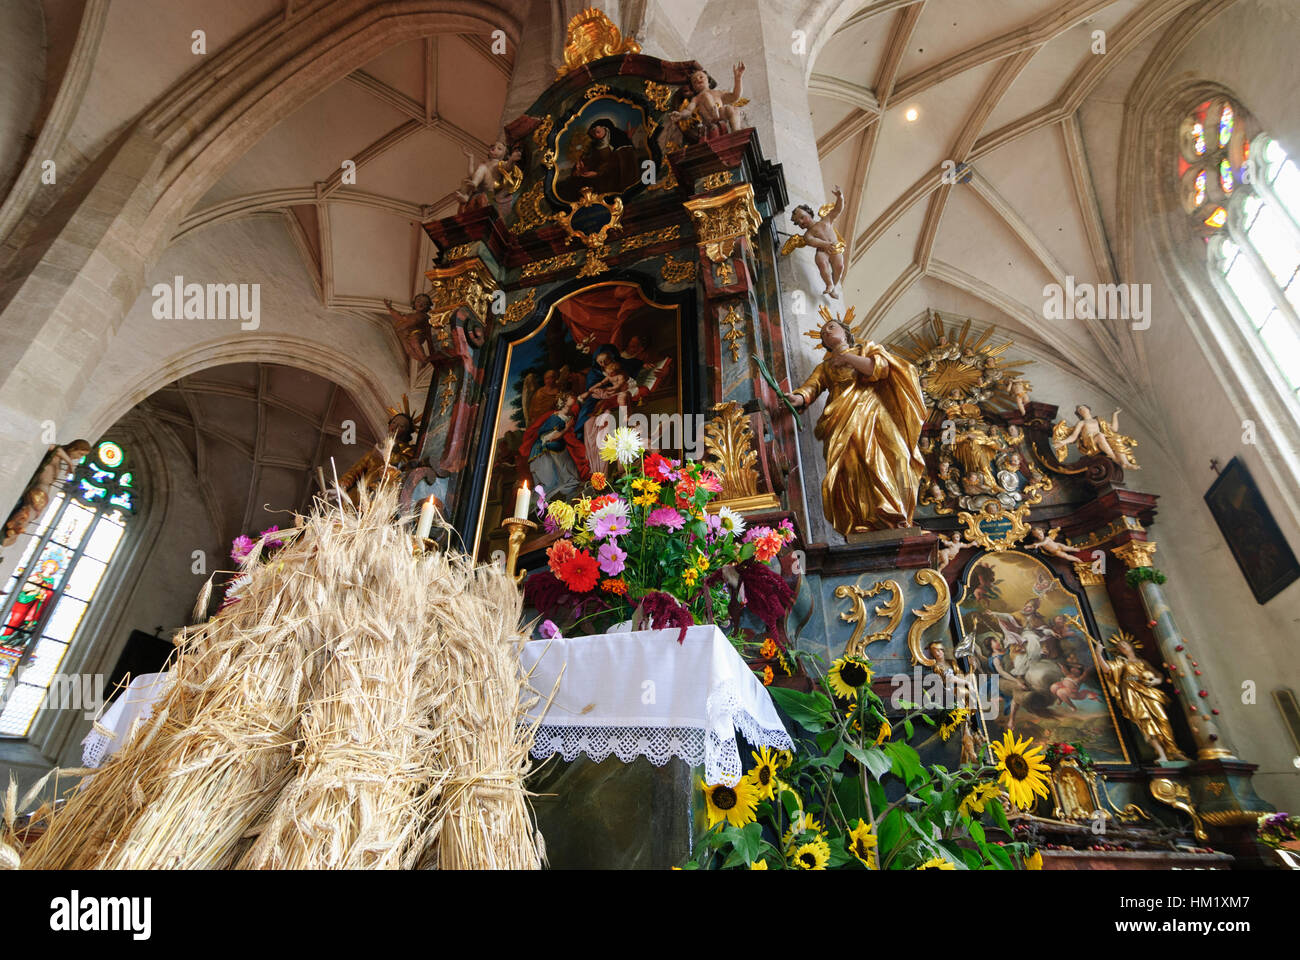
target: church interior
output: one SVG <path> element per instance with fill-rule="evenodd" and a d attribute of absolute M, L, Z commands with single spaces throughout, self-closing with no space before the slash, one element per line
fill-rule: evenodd
<path fill-rule="evenodd" d="M 0 862 L 8 869 L 1300 869 L 1300 560 L 1300 101 L 1295 96 L 1300 4 L 1291 0 L 9 0 L 0 6 L 0 727 Z"/>

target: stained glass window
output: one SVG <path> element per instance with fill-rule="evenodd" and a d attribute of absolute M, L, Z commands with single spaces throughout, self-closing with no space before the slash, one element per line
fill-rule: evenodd
<path fill-rule="evenodd" d="M 1262 360 L 1272 366 L 1286 392 L 1300 403 L 1300 174 L 1284 146 L 1271 136 L 1256 129 L 1249 115 L 1221 96 L 1198 104 L 1181 123 L 1176 170 L 1183 206 L 1189 216 L 1189 228 L 1206 241 L 1211 269 L 1231 310 L 1257 346 Z"/>
<path fill-rule="evenodd" d="M 135 507 L 136 485 L 131 473 L 124 471 L 129 457 L 119 443 L 101 440 L 78 464 L 71 479 L 56 481 L 45 509 L 27 531 L 29 535 L 18 564 L 0 592 L 0 737 L 26 737 L 69 650 L 77 638 L 77 631 L 123 537 Z"/>

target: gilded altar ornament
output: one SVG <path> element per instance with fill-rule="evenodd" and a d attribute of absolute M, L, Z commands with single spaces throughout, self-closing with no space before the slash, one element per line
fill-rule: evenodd
<path fill-rule="evenodd" d="M 606 246 L 608 234 L 611 230 L 620 230 L 624 203 L 620 197 L 615 197 L 611 200 L 595 195 L 590 187 L 583 187 L 578 201 L 571 205 L 570 210 L 557 214 L 554 218 L 565 231 L 570 244 L 575 238 L 585 245 L 590 251 L 578 276 L 591 276 L 608 270 L 609 266 L 603 259 L 608 253 Z M 607 218 L 598 231 L 591 233 L 573 228 L 571 217 L 580 210 L 594 206 L 603 207 L 607 212 Z"/>
<path fill-rule="evenodd" d="M 577 265 L 579 261 L 579 254 L 575 252 L 569 252 L 539 261 L 535 261 L 525 264 L 521 272 L 521 278 L 530 278 Z"/>
<path fill-rule="evenodd" d="M 508 530 L 508 539 L 506 561 L 506 570 L 509 577 L 516 583 L 522 583 L 527 575 L 526 570 L 517 569 L 521 546 L 529 531 L 534 531 L 539 528 L 536 523 L 525 518 L 507 517 L 501 522 Z"/>
<path fill-rule="evenodd" d="M 1192 821 L 1194 834 L 1199 840 L 1208 840 L 1208 834 L 1205 830 L 1201 817 L 1191 801 L 1189 789 L 1186 785 L 1166 777 L 1152 779 L 1149 784 L 1151 795 L 1157 801 L 1188 814 Z"/>
<path fill-rule="evenodd" d="M 673 86 L 659 83 L 652 81 L 646 81 L 644 91 L 647 98 L 659 111 L 667 111 L 671 105 L 672 99 L 678 93 L 678 88 Z"/>
<path fill-rule="evenodd" d="M 510 229 L 511 233 L 522 234 L 534 230 L 553 220 L 555 215 L 544 210 L 542 206 L 545 202 L 543 181 L 539 180 L 521 195 L 514 208 L 516 218 Z"/>
<path fill-rule="evenodd" d="M 1160 762 L 1187 759 L 1176 745 L 1167 710 L 1169 698 L 1160 688 L 1163 679 L 1136 652 L 1134 639 L 1128 634 L 1121 631 L 1111 636 L 1108 641 L 1121 656 L 1109 661 L 1101 644 L 1092 639 L 1099 670 L 1113 699 L 1118 703 L 1124 716 L 1133 723 L 1156 754 Z"/>
<path fill-rule="evenodd" d="M 665 256 L 660 272 L 665 283 L 673 284 L 691 282 L 696 279 L 698 266 L 696 260 L 678 260 L 670 254 Z"/>
<path fill-rule="evenodd" d="M 618 250 L 620 254 L 651 245 L 680 239 L 681 229 L 680 225 L 675 224 L 659 230 L 649 231 L 631 236 L 624 239 L 619 243 Z"/>
<path fill-rule="evenodd" d="M 721 319 L 720 324 L 728 324 L 729 330 L 722 338 L 727 345 L 733 362 L 739 362 L 739 343 L 744 340 L 744 335 L 740 329 L 744 318 L 737 312 L 735 302 L 729 304 L 726 315 Z"/>
<path fill-rule="evenodd" d="M 1102 808 L 1096 785 L 1096 775 L 1094 771 L 1084 768 L 1074 757 L 1066 757 L 1056 762 L 1049 777 L 1049 786 L 1054 805 L 1052 816 L 1061 820 L 1072 821 L 1111 820 L 1111 815 Z"/>
<path fill-rule="evenodd" d="M 955 559 L 962 549 L 973 545 L 966 542 L 959 531 L 953 533 L 951 538 L 941 533 L 937 534 L 938 545 L 936 553 L 935 569 L 942 571 Z"/>
<path fill-rule="evenodd" d="M 563 50 L 564 64 L 557 69 L 556 81 L 585 64 L 605 57 L 641 53 L 640 44 L 630 37 L 625 38 L 617 26 L 600 9 L 588 8 L 571 18 L 567 26 L 566 42 Z"/>
<path fill-rule="evenodd" d="M 1104 577 L 1094 569 L 1093 561 L 1075 561 L 1072 565 L 1076 576 L 1081 586 L 1085 587 L 1100 585 L 1104 585 L 1105 581 Z"/>
<path fill-rule="evenodd" d="M 733 175 L 731 171 L 724 170 L 706 175 L 699 180 L 697 184 L 697 188 L 698 192 L 706 192 L 723 187 L 729 184 L 733 181 Z"/>
<path fill-rule="evenodd" d="M 704 460 L 719 475 L 722 488 L 720 497 L 706 508 L 713 513 L 724 505 L 737 512 L 771 510 L 780 508 L 780 499 L 771 493 L 759 493 L 758 488 L 758 473 L 754 466 L 757 460 L 753 431 L 748 417 L 739 403 L 731 401 L 715 404 L 712 408 L 716 415 L 704 425 Z"/>
<path fill-rule="evenodd" d="M 507 325 L 517 323 L 529 314 L 535 309 L 536 288 L 529 288 L 524 296 L 509 304 L 502 318 L 502 322 Z"/>
<path fill-rule="evenodd" d="M 415 442 L 421 416 L 413 414 L 410 408 L 408 396 L 403 394 L 401 408 L 394 406 L 385 407 L 389 417 L 386 437 L 378 442 L 351 466 L 337 481 L 340 488 L 356 504 L 360 503 L 363 491 L 367 497 L 384 482 L 400 482 L 403 466 L 416 458 Z"/>
<path fill-rule="evenodd" d="M 1091 409 L 1086 405 L 1078 405 L 1075 410 L 1078 420 L 1072 428 L 1063 420 L 1054 425 L 1052 433 L 1052 447 L 1058 461 L 1064 464 L 1070 444 L 1076 443 L 1080 454 L 1084 456 L 1103 455 L 1121 467 L 1127 469 L 1140 469 L 1139 465 L 1132 459 L 1131 450 L 1138 445 L 1132 438 L 1118 432 L 1118 414 L 1123 411 L 1116 409 L 1110 421 L 1093 416 Z"/>
<path fill-rule="evenodd" d="M 921 638 L 926 629 L 943 618 L 950 606 L 950 591 L 946 579 L 937 571 L 929 569 L 920 569 L 915 572 L 914 579 L 919 586 L 930 586 L 936 591 L 936 600 L 911 611 L 915 618 L 908 631 L 907 640 L 913 663 L 919 663 L 929 666 L 935 666 L 934 657 L 927 657 L 921 645 Z M 969 693 L 974 697 L 974 691 L 970 689 Z"/>
<path fill-rule="evenodd" d="M 840 320 L 823 307 L 819 310 L 824 321 L 817 334 L 829 354 L 799 388 L 784 396 L 795 409 L 805 409 L 825 392 L 829 397 L 815 428 L 815 438 L 822 440 L 826 469 L 821 488 L 824 513 L 833 527 L 844 535 L 911 525 L 917 502 L 918 486 L 926 468 L 918 444 L 926 412 L 915 368 L 873 342 L 857 345 L 850 328 L 853 308 Z"/>
<path fill-rule="evenodd" d="M 1153 541 L 1131 540 L 1121 546 L 1110 549 L 1111 553 L 1124 562 L 1126 568 L 1133 569 L 1152 566 L 1152 558 L 1157 549 L 1157 543 Z"/>
<path fill-rule="evenodd" d="M 857 584 L 843 584 L 835 588 L 834 595 L 837 599 L 851 599 L 851 609 L 840 613 L 839 620 L 856 625 L 845 647 L 845 656 L 862 656 L 867 645 L 874 642 L 888 641 L 900 622 L 903 614 L 902 589 L 896 580 L 876 581 L 868 590 Z M 867 613 L 866 600 L 876 597 L 884 590 L 890 591 L 891 598 L 876 605 L 870 616 L 888 618 L 885 628 L 866 634 Z"/>
<path fill-rule="evenodd" d="M 445 416 L 455 398 L 456 388 L 459 381 L 459 376 L 455 370 L 450 370 L 444 380 L 442 390 L 440 397 L 440 406 L 438 412 L 439 417 Z"/>
<path fill-rule="evenodd" d="M 691 198 L 683 202 L 696 226 L 698 243 L 711 262 L 718 263 L 732 256 L 737 242 L 740 238 L 754 235 L 762 224 L 762 218 L 754 203 L 752 184 L 743 183 L 721 194 Z"/>
<path fill-rule="evenodd" d="M 809 247 L 815 250 L 815 263 L 824 284 L 823 294 L 839 299 L 841 295 L 841 282 L 846 268 L 845 243 L 833 223 L 845 207 L 842 192 L 837 185 L 833 191 L 834 201 L 822 206 L 818 211 L 819 219 L 814 219 L 813 209 L 806 204 L 799 204 L 791 214 L 791 222 L 804 231 L 803 235 L 792 235 L 784 243 L 780 252 L 782 256 L 789 256 L 796 248 Z"/>
<path fill-rule="evenodd" d="M 498 286 L 495 278 L 480 258 L 474 257 L 443 267 L 434 267 L 425 273 L 431 284 L 430 296 L 435 314 L 445 315 L 463 307 L 467 309 L 482 323 L 488 323 L 490 306 L 494 292 Z"/>
<path fill-rule="evenodd" d="M 1027 520 L 1030 508 L 1027 504 L 1008 512 L 998 500 L 988 500 L 982 504 L 978 512 L 958 512 L 958 519 L 965 527 L 966 538 L 974 545 L 997 552 L 1001 552 L 1014 547 L 1030 530 Z"/>
<path fill-rule="evenodd" d="M 65 445 L 51 445 L 33 475 L 19 501 L 5 522 L 3 534 L 3 546 L 12 546 L 29 524 L 38 520 L 48 504 L 54 483 L 58 480 L 71 478 L 78 464 L 91 450 L 91 444 L 83 439 L 77 439 Z"/>

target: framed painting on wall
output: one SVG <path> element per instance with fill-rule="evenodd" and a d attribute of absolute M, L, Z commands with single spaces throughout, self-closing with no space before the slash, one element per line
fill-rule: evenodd
<path fill-rule="evenodd" d="M 1236 562 L 1258 603 L 1263 605 L 1300 577 L 1300 565 L 1246 467 L 1239 458 L 1234 457 L 1219 475 L 1205 495 L 1205 500 Z"/>
<path fill-rule="evenodd" d="M 506 542 L 501 524 L 521 482 L 545 488 L 547 500 L 578 496 L 594 470 L 610 470 L 599 460 L 598 447 L 611 429 L 641 414 L 651 426 L 648 445 L 680 456 L 681 430 L 667 430 L 670 424 L 684 422 L 692 390 L 691 369 L 683 370 L 684 337 L 682 304 L 656 302 L 631 280 L 599 282 L 565 293 L 553 302 L 535 326 L 503 344 L 495 368 L 496 397 L 486 406 L 491 416 L 482 429 L 490 435 L 474 533 L 477 554 L 482 560 Z"/>
<path fill-rule="evenodd" d="M 1066 741 L 1082 743 L 1098 763 L 1127 764 L 1131 758 L 1118 725 L 1117 713 L 1101 680 L 1091 642 L 1093 629 L 1086 599 L 1068 589 L 1045 563 L 1023 552 L 987 552 L 971 560 L 964 575 L 962 593 L 956 612 L 961 652 L 969 651 L 972 671 L 997 677 L 998 704 L 982 704 L 986 737 L 999 740 L 1007 730 L 1043 743 Z"/>

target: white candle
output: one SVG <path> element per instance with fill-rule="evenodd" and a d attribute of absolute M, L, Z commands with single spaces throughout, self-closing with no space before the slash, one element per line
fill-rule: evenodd
<path fill-rule="evenodd" d="M 423 502 L 417 528 L 416 537 L 422 540 L 428 538 L 430 533 L 435 511 L 434 499 L 431 495 Z"/>
<path fill-rule="evenodd" d="M 528 486 L 527 481 L 523 481 L 520 488 L 517 493 L 513 517 L 517 519 L 527 519 L 531 498 L 531 493 Z"/>

